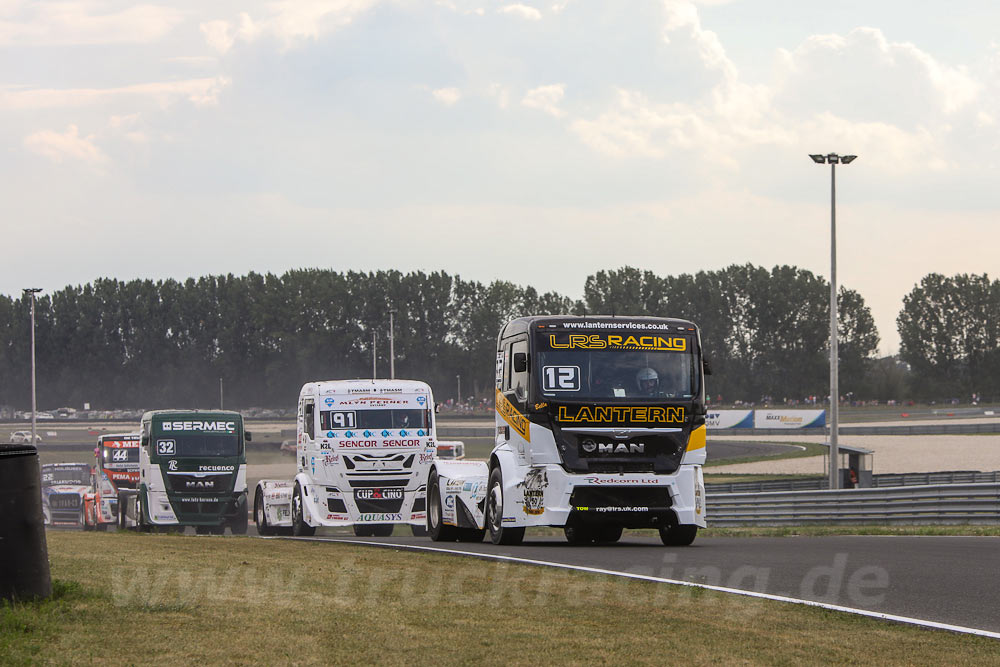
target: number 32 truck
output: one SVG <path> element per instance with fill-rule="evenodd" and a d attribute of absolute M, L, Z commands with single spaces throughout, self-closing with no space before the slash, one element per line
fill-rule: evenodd
<path fill-rule="evenodd" d="M 514 319 L 499 333 L 496 362 L 496 443 L 488 462 L 435 461 L 428 477 L 428 529 L 433 540 L 481 540 L 487 529 L 495 544 L 519 544 L 527 526 L 560 526 L 571 543 L 615 542 L 626 528 L 657 528 L 665 545 L 689 545 L 705 522 L 703 467 L 706 456 L 704 365 L 698 328 L 685 320 L 645 317 L 590 317 L 548 316 Z"/>
<path fill-rule="evenodd" d="M 252 437 L 244 428 L 243 418 L 237 411 L 159 410 L 145 413 L 142 418 L 139 454 L 139 481 L 136 491 L 121 491 L 119 497 L 120 526 L 135 523 L 141 531 L 156 528 L 176 529 L 194 525 L 198 534 L 222 534 L 228 525 L 233 534 L 247 534 L 248 520 L 245 443 Z"/>

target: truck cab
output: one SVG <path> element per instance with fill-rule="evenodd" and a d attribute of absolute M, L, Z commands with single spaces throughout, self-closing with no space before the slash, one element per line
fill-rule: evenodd
<path fill-rule="evenodd" d="M 248 523 L 246 468 L 246 443 L 250 438 L 240 413 L 230 411 L 174 410 L 158 410 L 145 413 L 142 418 L 139 454 L 139 480 L 131 515 L 140 529 L 194 526 L 199 534 L 222 534 L 228 525 L 233 534 L 246 534 Z"/>
<path fill-rule="evenodd" d="M 86 496 L 86 519 L 88 528 L 106 530 L 108 526 L 118 524 L 119 500 L 119 491 L 136 489 L 139 479 L 139 460 L 140 438 L 138 432 L 129 434 L 108 434 L 99 436 L 95 450 L 96 464 L 94 468 L 93 492 Z"/>
<path fill-rule="evenodd" d="M 296 452 L 297 474 L 293 480 L 262 480 L 255 491 L 254 514 L 259 533 L 266 534 L 290 530 L 296 535 L 311 535 L 319 527 L 352 526 L 358 536 L 390 535 L 396 523 L 410 525 L 414 534 L 424 534 L 426 517 L 425 483 L 436 445 L 433 395 L 427 383 L 411 380 L 337 380 L 306 383 L 298 397 Z"/>

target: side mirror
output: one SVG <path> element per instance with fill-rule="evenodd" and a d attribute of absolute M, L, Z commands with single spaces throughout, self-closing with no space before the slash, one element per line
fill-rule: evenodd
<path fill-rule="evenodd" d="M 513 368 L 514 372 L 519 373 L 526 372 L 528 369 L 528 358 L 526 353 L 518 352 L 513 355 Z"/>
<path fill-rule="evenodd" d="M 712 365 L 710 359 L 707 357 L 703 357 L 703 367 L 705 375 L 712 375 Z"/>
<path fill-rule="evenodd" d="M 245 442 L 249 442 L 252 441 L 252 433 L 248 431 L 244 431 L 244 436 Z"/>
<path fill-rule="evenodd" d="M 144 447 L 148 447 L 149 445 L 149 436 L 144 434 L 141 438 L 141 446 Z"/>
<path fill-rule="evenodd" d="M 435 403 L 434 409 L 434 413 L 436 414 L 440 413 L 441 408 L 441 404 L 439 403 Z"/>

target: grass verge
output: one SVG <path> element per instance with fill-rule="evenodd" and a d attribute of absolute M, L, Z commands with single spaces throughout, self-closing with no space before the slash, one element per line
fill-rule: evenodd
<path fill-rule="evenodd" d="M 978 664 L 997 657 L 996 641 L 920 629 L 810 608 L 611 577 L 453 557 L 339 545 L 244 538 L 198 538 L 165 535 L 49 533 L 49 551 L 58 593 L 51 601 L 0 606 L 0 661 L 12 663 L 48 662 L 261 664 L 284 663 L 354 664 L 358 663 L 535 664 L 539 662 L 663 664 L 664 656 L 684 656 L 684 662 L 763 664 L 882 662 L 917 664 Z"/>

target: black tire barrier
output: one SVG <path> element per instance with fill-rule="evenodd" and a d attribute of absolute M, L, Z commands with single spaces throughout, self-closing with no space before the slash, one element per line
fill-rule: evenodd
<path fill-rule="evenodd" d="M 40 470 L 37 448 L 30 444 L 0 444 L 0 599 L 21 600 L 50 597 L 52 590 L 42 509 Z"/>

